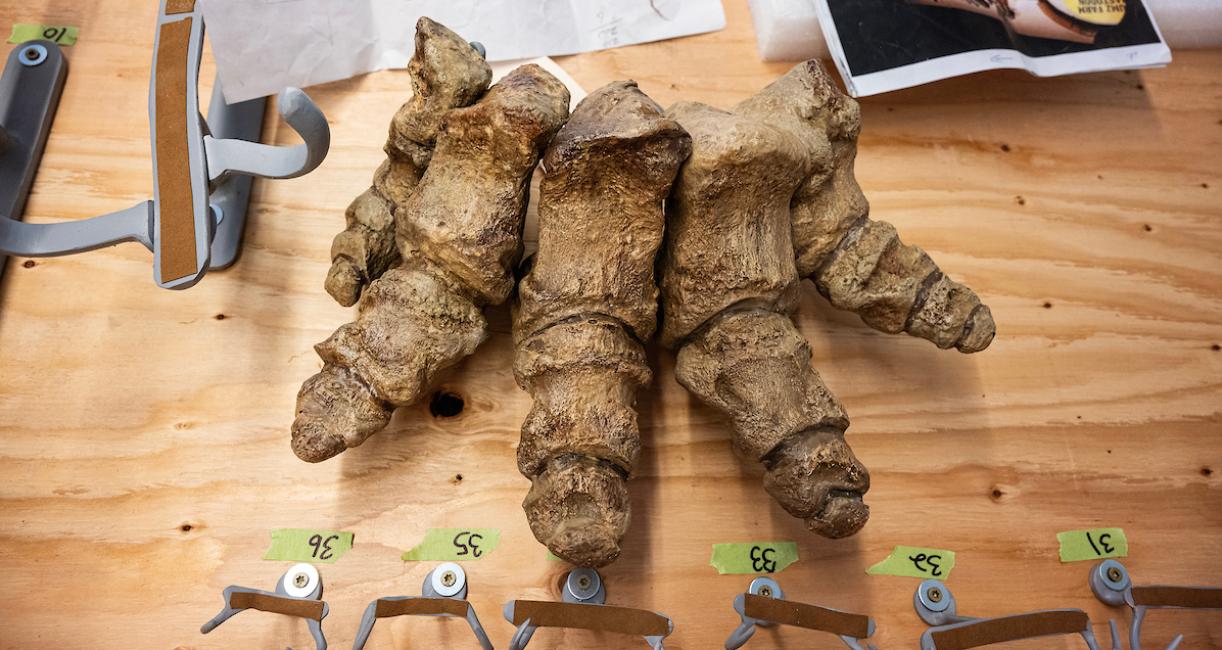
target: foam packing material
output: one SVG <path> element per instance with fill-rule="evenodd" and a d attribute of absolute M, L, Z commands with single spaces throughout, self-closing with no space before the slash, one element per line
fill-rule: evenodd
<path fill-rule="evenodd" d="M 760 55 L 765 61 L 797 61 L 812 58 L 828 58 L 828 49 L 816 15 L 815 0 L 748 0 L 755 29 Z M 1188 49 L 1222 47 L 1222 0 L 1146 0 L 1165 39 L 1172 49 Z"/>

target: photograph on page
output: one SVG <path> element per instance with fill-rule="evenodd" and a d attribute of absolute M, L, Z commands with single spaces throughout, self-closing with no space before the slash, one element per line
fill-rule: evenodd
<path fill-rule="evenodd" d="M 1149 67 L 1169 64 L 1171 55 L 1144 0 L 818 0 L 820 23 L 833 56 L 852 95 L 861 96 L 879 93 L 988 69 L 1007 68 L 1026 69 L 1040 77 L 1112 69 Z"/>

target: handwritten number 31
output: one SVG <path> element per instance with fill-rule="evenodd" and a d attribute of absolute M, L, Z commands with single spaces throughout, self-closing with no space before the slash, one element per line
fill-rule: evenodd
<path fill-rule="evenodd" d="M 1099 536 L 1097 545 L 1090 532 L 1086 532 L 1086 537 L 1095 553 L 1100 556 L 1115 551 L 1115 548 L 1110 545 L 1109 541 L 1111 537 L 1111 533 L 1105 533 Z"/>

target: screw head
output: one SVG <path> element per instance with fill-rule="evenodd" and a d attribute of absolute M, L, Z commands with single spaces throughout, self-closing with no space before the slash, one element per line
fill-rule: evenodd
<path fill-rule="evenodd" d="M 1114 582 L 1119 582 L 1122 577 L 1121 573 L 1118 568 L 1111 566 L 1107 568 L 1107 575 L 1108 579 Z"/>
<path fill-rule="evenodd" d="M 441 580 L 442 584 L 448 587 L 453 586 L 456 581 L 456 576 L 453 571 L 447 571 L 442 574 Z"/>
<path fill-rule="evenodd" d="M 935 587 L 931 588 L 927 591 L 927 595 L 930 601 L 937 603 L 942 601 L 943 595 L 942 591 L 939 588 Z"/>
<path fill-rule="evenodd" d="M 765 597 L 772 597 L 772 588 L 768 586 L 764 586 L 759 589 L 759 595 Z"/>
<path fill-rule="evenodd" d="M 303 573 L 298 573 L 294 575 L 293 580 L 294 585 L 300 588 L 305 586 L 309 581 L 309 577 Z"/>

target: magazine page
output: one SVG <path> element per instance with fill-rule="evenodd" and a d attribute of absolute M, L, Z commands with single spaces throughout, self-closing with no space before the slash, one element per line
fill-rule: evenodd
<path fill-rule="evenodd" d="M 1171 62 L 1171 54 L 1144 0 L 816 0 L 819 21 L 833 58 L 852 96 L 870 95 L 988 69 L 1020 68 L 1042 77 L 1114 69 L 1161 66 Z"/>

